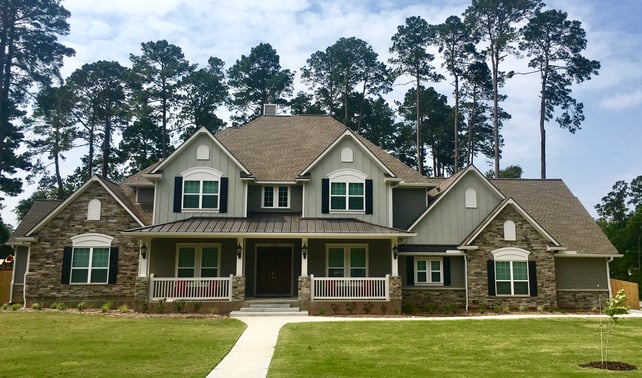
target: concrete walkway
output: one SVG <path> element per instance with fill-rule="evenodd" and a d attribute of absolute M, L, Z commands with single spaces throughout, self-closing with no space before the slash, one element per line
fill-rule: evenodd
<path fill-rule="evenodd" d="M 247 324 L 247 328 L 227 355 L 206 377 L 245 378 L 259 378 L 266 377 L 280 330 L 286 323 L 312 322 L 355 321 L 414 321 L 421 320 L 425 321 L 464 320 L 522 319 L 529 318 L 577 318 L 606 317 L 605 315 L 557 314 L 510 314 L 508 315 L 468 316 L 446 317 L 401 317 L 397 318 L 381 317 L 374 318 L 364 317 L 355 318 L 343 317 L 322 317 L 318 316 L 300 317 L 289 316 L 279 317 L 240 317 L 236 318 Z M 630 317 L 642 317 L 642 310 L 631 310 L 630 314 L 622 316 L 625 318 Z"/>

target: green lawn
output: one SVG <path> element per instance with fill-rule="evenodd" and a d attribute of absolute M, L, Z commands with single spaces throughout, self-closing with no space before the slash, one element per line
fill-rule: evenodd
<path fill-rule="evenodd" d="M 288 324 L 282 329 L 269 372 L 269 377 L 455 377 L 560 376 L 595 376 L 616 375 L 620 377 L 640 376 L 641 371 L 615 372 L 578 367 L 582 363 L 600 360 L 599 319 L 562 319 L 478 320 L 468 319 L 453 321 L 379 321 L 308 323 Z M 633 364 L 642 370 L 642 319 L 623 319 L 616 327 L 610 343 L 609 359 Z"/>
<path fill-rule="evenodd" d="M 1 344 L 0 377 L 53 377 L 57 376 L 88 377 L 114 377 L 118 376 L 137 377 L 203 377 L 226 355 L 245 328 L 243 323 L 233 319 L 222 319 L 204 318 L 196 319 L 161 317 L 145 318 L 116 317 L 82 314 L 70 311 L 66 312 L 0 312 L 0 340 Z"/>

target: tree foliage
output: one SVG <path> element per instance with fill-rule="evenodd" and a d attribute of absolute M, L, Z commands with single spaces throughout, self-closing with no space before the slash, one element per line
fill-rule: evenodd
<path fill-rule="evenodd" d="M 19 179 L 10 177 L 19 169 L 29 169 L 28 153 L 20 153 L 18 148 L 23 138 L 21 127 L 15 121 L 24 114 L 22 107 L 27 104 L 29 90 L 35 85 L 47 86 L 56 78 L 60 76 L 59 71 L 65 57 L 74 55 L 75 51 L 58 42 L 58 37 L 69 34 L 68 19 L 70 15 L 59 0 L 3 0 L 0 4 L 0 191 L 10 195 L 19 194 L 22 185 Z"/>
<path fill-rule="evenodd" d="M 592 75 L 597 75 L 601 64 L 595 60 L 590 60 L 580 54 L 587 45 L 586 34 L 579 21 L 567 19 L 567 13 L 556 10 L 537 11 L 522 31 L 522 40 L 519 47 L 530 57 L 529 66 L 535 69 L 539 73 L 541 88 L 539 92 L 540 100 L 540 117 L 539 121 L 540 135 L 540 151 L 541 179 L 546 178 L 546 138 L 545 123 L 552 119 L 556 108 L 560 108 L 562 112 L 556 119 L 559 126 L 573 133 L 580 128 L 584 119 L 583 104 L 571 96 L 571 86 L 573 82 L 579 83 L 590 79 Z"/>
<path fill-rule="evenodd" d="M 268 43 L 262 43 L 252 48 L 248 56 L 242 55 L 228 71 L 228 82 L 233 96 L 231 101 L 232 109 L 236 111 L 235 124 L 242 124 L 251 120 L 262 114 L 264 105 L 269 103 L 276 104 L 287 104 L 286 97 L 292 93 L 294 74 L 288 69 L 283 69 L 280 64 L 280 58 L 275 49 Z"/>

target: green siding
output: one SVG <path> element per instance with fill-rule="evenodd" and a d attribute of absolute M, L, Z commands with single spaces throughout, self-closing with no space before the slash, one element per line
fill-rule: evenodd
<path fill-rule="evenodd" d="M 147 259 L 150 259 L 150 266 L 149 273 L 153 274 L 157 277 L 174 277 L 175 275 L 177 244 L 221 244 L 219 275 L 221 277 L 226 277 L 236 272 L 236 239 L 156 239 L 152 241 L 151 251 Z"/>
<path fill-rule="evenodd" d="M 369 277 L 383 277 L 387 274 L 391 274 L 392 269 L 391 256 L 391 244 L 389 240 L 335 240 L 329 239 L 325 240 L 315 239 L 308 240 L 308 251 L 308 273 L 320 277 L 327 277 L 326 268 L 327 264 L 326 259 L 326 244 L 344 245 L 351 244 L 366 244 L 368 248 L 368 271 L 367 273 Z"/>
<path fill-rule="evenodd" d="M 282 208 L 262 208 L 262 185 L 248 185 L 248 213 L 257 212 L 268 212 L 291 213 L 295 213 L 300 214 L 302 210 L 302 186 L 290 186 L 290 209 Z M 276 187 L 280 185 L 272 185 Z"/>
<path fill-rule="evenodd" d="M 205 135 L 200 135 L 182 150 L 162 171 L 162 179 L 156 185 L 154 224 L 165 223 L 197 216 L 238 217 L 244 216 L 244 184 L 240 179 L 240 169 L 237 165 L 223 150 L 219 149 L 212 139 Z M 220 214 L 216 212 L 187 212 L 173 213 L 174 191 L 174 178 L 181 175 L 181 172 L 194 167 L 210 167 L 222 172 L 224 177 L 228 177 L 229 181 L 228 194 L 228 209 L 227 213 Z M 196 151 L 198 146 L 203 144 L 208 145 L 210 150 L 210 160 L 196 160 Z"/>
<path fill-rule="evenodd" d="M 463 241 L 488 215 L 501 201 L 500 197 L 472 171 L 463 176 L 448 193 L 442 194 L 443 198 L 431 208 L 430 213 L 421 220 L 411 231 L 415 232 L 419 235 L 408 240 L 407 244 L 436 244 L 455 245 Z M 475 189 L 477 196 L 477 208 L 465 208 L 465 191 L 470 188 Z"/>
<path fill-rule="evenodd" d="M 595 290 L 608 288 L 608 283 L 606 267 L 606 262 L 604 258 L 555 258 L 555 272 L 557 285 L 557 289 L 572 289 Z"/>
<path fill-rule="evenodd" d="M 320 217 L 353 218 L 385 226 L 390 226 L 388 203 L 388 193 L 389 187 L 385 182 L 385 174 L 381 167 L 359 146 L 351 138 L 345 137 L 311 170 L 311 181 L 307 184 L 305 189 L 304 212 L 306 217 Z M 337 213 L 323 214 L 321 208 L 322 203 L 321 186 L 321 180 L 336 169 L 354 169 L 364 173 L 373 181 L 373 214 L 345 213 Z M 341 150 L 346 147 L 350 147 L 354 153 L 353 163 L 341 163 Z"/>
<path fill-rule="evenodd" d="M 465 288 L 465 262 L 463 256 L 450 256 L 451 280 L 450 288 Z M 399 261 L 399 274 L 402 279 L 402 286 L 407 286 L 407 276 L 409 273 L 407 270 L 407 259 L 413 259 L 413 256 L 400 256 Z M 420 286 L 428 290 L 432 287 L 430 286 Z M 434 288 L 441 288 L 441 286 L 433 287 Z M 414 275 L 414 269 L 412 273 Z"/>

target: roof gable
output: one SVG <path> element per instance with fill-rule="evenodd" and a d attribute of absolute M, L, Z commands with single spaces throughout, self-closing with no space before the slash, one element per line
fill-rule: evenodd
<path fill-rule="evenodd" d="M 449 195 L 453 188 L 459 184 L 466 175 L 472 175 L 474 176 L 487 187 L 488 187 L 490 191 L 496 195 L 498 199 L 504 199 L 505 197 L 496 187 L 492 185 L 488 179 L 473 165 L 469 165 L 468 167 L 447 179 L 442 181 L 438 186 L 429 191 L 429 196 L 435 199 L 429 206 L 411 225 L 408 229 L 411 230 L 417 226 L 431 211 L 440 202 Z"/>
<path fill-rule="evenodd" d="M 509 197 L 499 204 L 496 208 L 466 239 L 462 244 L 464 246 L 472 245 L 472 243 L 488 226 L 491 222 L 497 218 L 497 217 L 506 207 L 511 206 L 533 227 L 549 242 L 557 246 L 561 246 L 554 237 L 550 234 L 537 222 L 513 199 Z"/>
<path fill-rule="evenodd" d="M 227 149 L 221 142 L 204 127 L 202 127 L 193 134 L 173 152 L 150 171 L 150 174 L 155 174 L 161 172 L 164 167 L 165 167 L 183 153 L 183 151 L 197 140 L 200 135 L 205 135 L 233 161 L 239 168 L 243 172 L 247 175 L 251 175 L 250 171 Z"/>
<path fill-rule="evenodd" d="M 373 154 L 371 150 L 367 148 L 355 134 L 351 130 L 347 129 L 338 137 L 337 137 L 333 143 L 326 147 L 324 151 L 315 159 L 298 174 L 300 175 L 304 175 L 308 172 L 321 161 L 333 150 L 346 138 L 350 139 L 370 157 L 385 173 L 391 177 L 397 177 L 378 157 Z"/>
<path fill-rule="evenodd" d="M 27 232 L 26 232 L 25 236 L 31 236 L 56 216 L 71 203 L 75 200 L 90 187 L 93 183 L 97 183 L 103 187 L 126 212 L 138 223 L 142 226 L 146 226 L 135 206 L 133 205 L 122 191 L 118 185 L 98 176 L 94 175 L 82 186 L 61 203 Z"/>
<path fill-rule="evenodd" d="M 19 239 L 24 239 L 28 231 L 34 227 L 39 222 L 63 202 L 59 200 L 36 200 L 28 211 L 21 220 L 16 229 L 12 234 L 6 244 L 10 245 L 18 244 L 22 241 Z"/>

